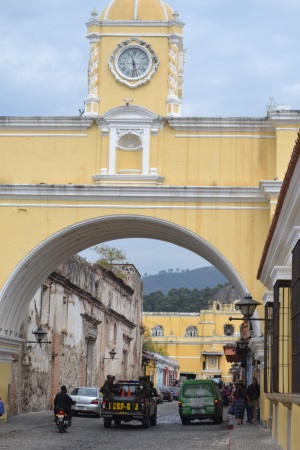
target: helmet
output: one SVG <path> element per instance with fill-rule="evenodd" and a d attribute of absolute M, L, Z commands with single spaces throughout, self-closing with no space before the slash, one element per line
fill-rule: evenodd
<path fill-rule="evenodd" d="M 61 391 L 64 392 L 68 391 L 67 390 L 66 386 L 64 385 L 61 386 Z"/>

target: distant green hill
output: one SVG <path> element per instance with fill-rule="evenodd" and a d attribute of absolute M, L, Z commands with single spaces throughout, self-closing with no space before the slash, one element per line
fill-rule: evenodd
<path fill-rule="evenodd" d="M 186 288 L 190 290 L 197 289 L 199 290 L 207 288 L 212 288 L 220 284 L 228 283 L 228 281 L 224 275 L 214 267 L 209 266 L 192 270 L 187 270 L 183 272 L 169 271 L 160 271 L 159 274 L 143 277 L 144 294 L 147 295 L 153 292 L 160 291 L 166 295 L 172 289 Z"/>

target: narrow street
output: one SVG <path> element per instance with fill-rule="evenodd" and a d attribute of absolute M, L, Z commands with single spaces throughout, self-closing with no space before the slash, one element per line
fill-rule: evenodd
<path fill-rule="evenodd" d="M 228 430 L 228 422 L 227 409 L 224 413 L 224 424 L 217 425 L 210 421 L 194 422 L 187 426 L 182 426 L 178 413 L 178 403 L 174 402 L 158 405 L 158 417 L 157 426 L 143 429 L 140 423 L 134 422 L 122 425 L 118 428 L 113 425 L 111 429 L 104 428 L 102 419 L 86 416 L 74 416 L 72 427 L 63 435 L 59 433 L 53 421 L 53 416 L 51 411 L 39 413 L 32 413 L 11 417 L 9 423 L 0 425 L 0 449 L 27 450 L 57 450 L 76 449 L 94 450 L 101 449 L 110 450 L 115 449 L 130 450 L 135 449 L 139 450 L 161 448 L 168 450 L 196 449 L 205 450 L 250 450 L 281 449 L 271 438 L 269 433 L 257 424 L 250 425 L 246 424 L 233 430 Z"/>

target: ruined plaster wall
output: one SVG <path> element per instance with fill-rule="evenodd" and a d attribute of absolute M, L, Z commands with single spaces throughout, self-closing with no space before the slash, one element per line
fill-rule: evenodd
<path fill-rule="evenodd" d="M 49 333 L 46 338 L 52 344 L 28 344 L 22 347 L 13 364 L 10 392 L 11 413 L 15 414 L 52 408 L 54 397 L 61 385 L 65 384 L 70 392 L 74 387 L 80 385 L 101 386 L 108 373 L 114 373 L 118 379 L 126 376 L 133 378 L 139 375 L 141 363 L 141 297 L 137 303 L 133 290 L 111 272 L 99 266 L 95 267 L 85 262 L 82 258 L 75 256 L 59 267 L 48 278 L 32 300 L 22 325 L 22 336 L 27 340 L 34 340 L 32 332 L 40 326 Z M 114 348 L 118 354 L 113 362 L 108 352 Z M 28 345 L 33 345 L 32 350 Z"/>

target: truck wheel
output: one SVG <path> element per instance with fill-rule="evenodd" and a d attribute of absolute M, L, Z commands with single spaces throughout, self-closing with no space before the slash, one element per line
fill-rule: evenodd
<path fill-rule="evenodd" d="M 156 426 L 157 422 L 157 413 L 156 409 L 154 413 L 150 418 L 150 425 L 152 426 Z"/>
<path fill-rule="evenodd" d="M 142 427 L 145 428 L 149 428 L 150 426 L 150 419 L 148 413 L 144 418 L 142 422 Z"/>
<path fill-rule="evenodd" d="M 185 418 L 181 418 L 182 424 L 182 425 L 186 425 L 190 424 L 190 420 Z"/>
<path fill-rule="evenodd" d="M 114 422 L 117 427 L 120 427 L 121 423 L 121 419 L 114 419 Z"/>
<path fill-rule="evenodd" d="M 220 416 L 217 418 L 212 419 L 214 420 L 214 423 L 219 424 L 223 423 L 223 418 L 224 417 Z"/>
<path fill-rule="evenodd" d="M 108 418 L 104 418 L 103 423 L 104 421 L 104 427 L 107 428 L 111 428 L 111 424 L 112 420 Z"/>

